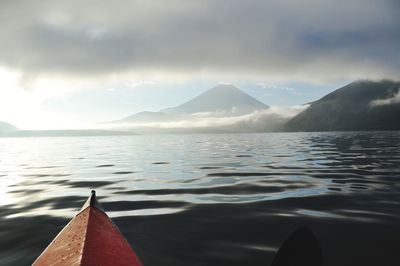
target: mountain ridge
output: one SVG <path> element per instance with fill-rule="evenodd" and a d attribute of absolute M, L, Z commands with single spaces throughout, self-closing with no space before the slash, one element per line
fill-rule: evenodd
<path fill-rule="evenodd" d="M 17 127 L 11 124 L 6 122 L 0 121 L 0 133 L 4 133 L 8 132 L 17 131 L 18 129 Z"/>
<path fill-rule="evenodd" d="M 385 80 L 377 81 L 360 80 L 351 83 L 328 94 L 310 104 L 309 108 L 300 113 L 288 121 L 283 128 L 284 131 L 325 131 L 390 130 L 400 130 L 400 122 L 397 122 L 400 115 L 400 81 Z M 398 94 L 399 96 L 399 102 L 394 101 Z"/>

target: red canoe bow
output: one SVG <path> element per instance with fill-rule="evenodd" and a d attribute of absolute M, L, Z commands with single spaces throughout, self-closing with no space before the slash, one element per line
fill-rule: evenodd
<path fill-rule="evenodd" d="M 141 262 L 127 241 L 116 226 L 102 209 L 96 198 L 95 191 L 91 191 L 91 195 L 80 211 L 63 229 L 36 260 L 32 265 L 35 266 L 48 265 L 71 266 L 79 265 L 126 266 L 142 266 Z"/>

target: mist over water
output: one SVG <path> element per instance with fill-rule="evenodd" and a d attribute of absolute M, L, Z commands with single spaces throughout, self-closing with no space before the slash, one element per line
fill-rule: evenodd
<path fill-rule="evenodd" d="M 298 227 L 307 224 L 322 244 L 324 265 L 398 265 L 400 260 L 398 249 L 400 242 L 400 132 L 384 132 L 229 134 L 77 137 L 31 138 L 0 138 L 0 265 L 30 265 L 56 235 L 76 213 L 87 198 L 91 189 L 96 189 L 101 204 L 126 237 L 146 265 L 269 265 L 282 242 Z"/>

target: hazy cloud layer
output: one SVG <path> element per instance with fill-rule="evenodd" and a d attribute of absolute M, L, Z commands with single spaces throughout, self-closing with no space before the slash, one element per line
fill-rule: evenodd
<path fill-rule="evenodd" d="M 154 131 L 171 129 L 180 130 L 190 129 L 194 131 L 207 129 L 210 130 L 222 130 L 242 132 L 274 131 L 278 129 L 287 121 L 294 116 L 308 107 L 306 104 L 302 106 L 278 107 L 272 106 L 265 110 L 257 110 L 249 114 L 238 116 L 228 116 L 224 117 L 219 113 L 209 113 L 200 115 L 196 114 L 180 116 L 170 121 L 171 120 L 156 122 L 126 122 L 101 125 L 101 128 L 124 129 L 141 130 L 146 129 Z"/>
<path fill-rule="evenodd" d="M 26 75 L 52 74 L 87 76 L 136 71 L 141 72 L 151 71 L 183 74 L 202 73 L 216 75 L 249 75 L 307 80 L 324 80 L 334 78 L 346 79 L 361 78 L 398 78 L 400 73 L 400 29 L 399 2 L 394 0 L 329 0 L 325 1 L 313 0 L 294 1 L 284 0 L 260 1 L 224 0 L 196 0 L 108 1 L 47 0 L 37 1 L 3 0 L 0 4 L 0 40 L 2 47 L 0 54 L 0 64 L 21 71 Z"/>

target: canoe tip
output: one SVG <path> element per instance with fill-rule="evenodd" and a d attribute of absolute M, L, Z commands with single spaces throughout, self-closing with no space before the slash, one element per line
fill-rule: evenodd
<path fill-rule="evenodd" d="M 96 195 L 96 191 L 92 189 L 90 195 L 88 199 L 81 209 L 81 211 L 89 207 L 94 207 L 104 212 L 104 211 L 101 205 L 97 200 Z"/>
<path fill-rule="evenodd" d="M 90 199 L 90 207 L 92 207 L 96 205 L 96 192 L 95 190 L 91 190 Z"/>

